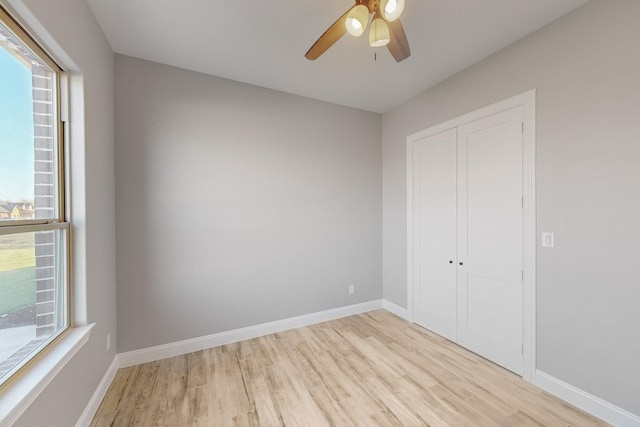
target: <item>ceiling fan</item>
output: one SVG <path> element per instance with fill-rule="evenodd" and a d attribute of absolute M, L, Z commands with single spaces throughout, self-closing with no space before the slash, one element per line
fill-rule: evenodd
<path fill-rule="evenodd" d="M 405 0 L 356 0 L 356 4 L 348 10 L 330 27 L 323 33 L 305 55 L 306 59 L 313 60 L 318 58 L 347 32 L 356 37 L 363 35 L 369 22 L 370 14 L 374 15 L 369 32 L 369 44 L 373 47 L 379 47 L 386 46 L 396 61 L 400 62 L 409 57 L 411 53 L 406 35 L 403 26 L 398 19 L 404 10 Z"/>

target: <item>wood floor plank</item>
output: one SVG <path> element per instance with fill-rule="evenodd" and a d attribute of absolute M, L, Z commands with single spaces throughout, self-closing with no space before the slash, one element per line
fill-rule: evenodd
<path fill-rule="evenodd" d="M 371 416 L 371 421 L 372 421 L 371 425 L 382 427 L 387 427 L 391 426 L 396 427 L 403 427 L 403 424 L 391 413 L 387 411 L 381 411 Z"/>
<path fill-rule="evenodd" d="M 247 382 L 246 386 L 252 415 L 249 419 L 257 425 L 271 425 L 276 426 L 285 424 L 279 414 L 270 395 L 270 390 L 265 380 L 258 362 L 255 357 L 251 357 L 240 360 L 240 368 L 243 376 Z"/>
<path fill-rule="evenodd" d="M 342 363 L 353 368 L 349 372 L 354 373 L 360 380 L 368 391 L 369 394 L 381 409 L 393 413 L 398 420 L 404 425 L 423 425 L 424 423 L 419 416 L 396 397 L 389 385 L 389 378 L 380 377 L 375 373 L 371 362 L 356 356 L 352 356 L 343 360 Z"/>
<path fill-rule="evenodd" d="M 169 393 L 167 397 L 169 402 L 167 411 L 166 412 L 165 425 L 169 426 L 174 425 L 180 425 L 186 421 L 188 404 L 187 400 L 188 396 L 188 384 L 186 376 L 171 375 L 172 378 L 169 389 Z"/>
<path fill-rule="evenodd" d="M 205 351 L 199 351 L 197 352 L 186 354 L 188 387 L 189 389 L 205 385 L 207 381 L 206 371 L 208 363 L 208 356 L 209 352 Z"/>
<path fill-rule="evenodd" d="M 419 326 L 409 323 L 383 310 L 372 312 L 266 336 L 119 370 L 92 422 L 91 427 L 313 426 L 414 426 L 455 427 L 560 426 L 591 427 L 607 426 L 603 422 L 546 393 L 508 371 Z"/>
<path fill-rule="evenodd" d="M 544 424 L 520 410 L 515 411 L 509 418 L 511 425 L 515 427 L 519 426 L 526 427 L 544 427 Z"/>
<path fill-rule="evenodd" d="M 149 408 L 145 412 L 141 422 L 146 426 L 157 427 L 165 426 L 165 414 L 168 409 L 172 410 L 173 407 L 167 398 L 171 389 L 172 381 L 171 371 L 173 366 L 172 359 L 161 361 L 158 362 L 158 371 L 155 384 L 150 393 L 147 400 L 151 402 L 159 402 L 155 405 L 149 405 Z"/>
<path fill-rule="evenodd" d="M 208 409 L 209 402 L 207 396 L 207 390 L 205 386 L 198 387 L 189 387 L 187 394 L 187 419 L 191 426 L 210 426 L 209 413 L 209 407 Z"/>
<path fill-rule="evenodd" d="M 120 369 L 116 374 L 101 405 L 101 410 L 103 414 L 109 414 L 114 417 L 117 410 L 121 403 L 122 398 L 127 394 L 126 390 L 132 386 L 133 382 L 129 380 L 135 371 L 135 367 L 130 367 L 128 368 Z"/>
<path fill-rule="evenodd" d="M 251 409 L 240 367 L 239 361 L 235 352 L 220 348 L 209 350 L 209 384 L 211 411 L 225 419 L 230 419 L 237 415 L 245 413 Z"/>
<path fill-rule="evenodd" d="M 314 401 L 321 411 L 323 415 L 331 426 L 353 426 L 355 425 L 349 417 L 342 406 L 340 406 L 339 401 L 334 400 L 328 390 L 322 385 L 308 389 Z"/>
<path fill-rule="evenodd" d="M 429 389 L 415 383 L 412 378 L 406 376 L 396 381 L 398 382 L 394 386 L 394 391 L 402 402 L 413 410 L 425 424 L 435 427 L 447 427 L 452 425 L 446 421 L 446 417 L 439 416 L 438 410 L 431 405 L 425 404 L 425 402 L 428 398 L 429 394 Z"/>

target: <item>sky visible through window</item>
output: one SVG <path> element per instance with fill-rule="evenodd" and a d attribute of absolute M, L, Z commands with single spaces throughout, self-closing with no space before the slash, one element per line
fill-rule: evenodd
<path fill-rule="evenodd" d="M 0 201 L 9 201 L 32 200 L 34 191 L 33 105 L 31 71 L 8 52 L 0 46 Z"/>

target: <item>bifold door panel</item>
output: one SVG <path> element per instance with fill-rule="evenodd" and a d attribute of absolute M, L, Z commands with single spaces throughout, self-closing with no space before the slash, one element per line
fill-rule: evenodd
<path fill-rule="evenodd" d="M 522 147 L 522 113 L 519 107 L 460 127 L 458 133 L 458 164 L 465 167 L 458 167 L 458 256 L 461 263 L 458 272 L 458 340 L 461 345 L 500 364 L 517 373 L 522 373 Z"/>
<path fill-rule="evenodd" d="M 414 247 L 413 272 L 415 294 L 414 315 L 416 322 L 451 340 L 456 340 L 456 308 L 457 304 L 456 275 L 456 171 L 457 165 L 456 130 L 454 129 L 424 139 L 416 145 L 413 158 L 414 184 L 414 213 Z"/>

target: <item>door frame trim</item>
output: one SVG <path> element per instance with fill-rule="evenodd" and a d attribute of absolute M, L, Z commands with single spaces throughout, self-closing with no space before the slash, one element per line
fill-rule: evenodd
<path fill-rule="evenodd" d="M 536 193 L 536 148 L 535 103 L 536 91 L 533 89 L 523 93 L 428 128 L 407 137 L 406 179 L 407 219 L 407 308 L 410 320 L 414 322 L 413 309 L 413 169 L 413 155 L 414 145 L 422 139 L 507 110 L 520 106 L 523 112 L 523 248 L 523 266 L 524 270 L 523 285 L 523 379 L 533 383 L 536 367 Z"/>

